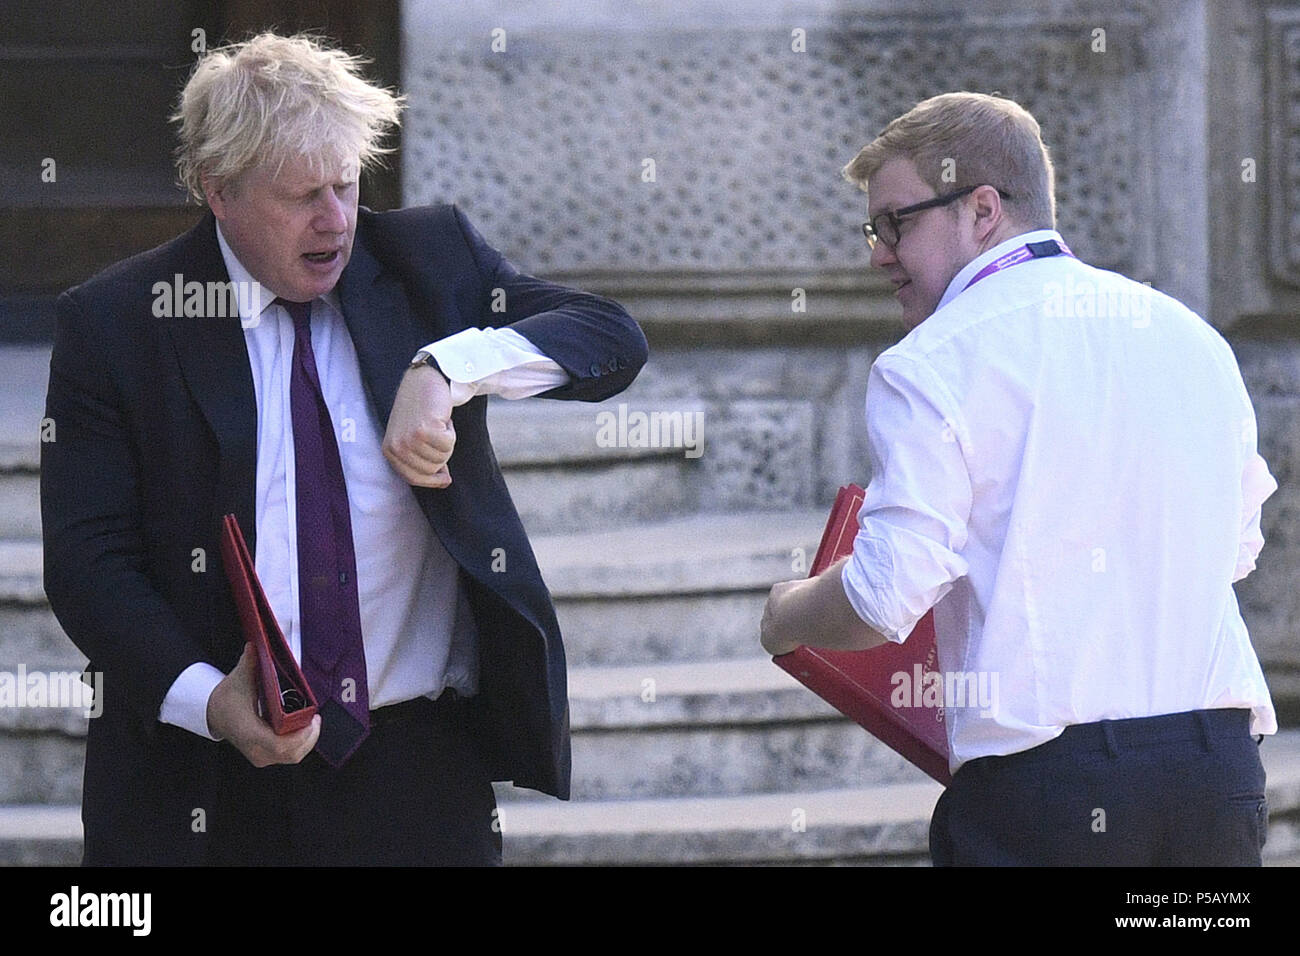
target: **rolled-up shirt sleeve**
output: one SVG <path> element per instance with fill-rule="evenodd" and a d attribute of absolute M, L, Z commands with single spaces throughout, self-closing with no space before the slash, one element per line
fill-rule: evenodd
<path fill-rule="evenodd" d="M 853 554 L 841 573 L 845 593 L 860 618 L 891 641 L 903 642 L 921 617 L 936 604 L 969 569 L 961 553 L 966 543 L 972 496 L 967 460 L 970 436 L 960 412 L 937 376 L 920 362 L 887 353 L 878 358 L 869 375 L 866 405 L 868 446 L 872 475 L 860 513 Z"/>

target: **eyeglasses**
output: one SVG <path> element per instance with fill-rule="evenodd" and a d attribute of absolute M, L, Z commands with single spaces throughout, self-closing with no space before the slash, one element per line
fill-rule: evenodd
<path fill-rule="evenodd" d="M 900 223 L 903 218 L 933 208 L 944 206 L 974 191 L 980 185 L 973 185 L 932 199 L 896 210 L 883 212 L 878 214 L 862 224 L 862 231 L 870 247 L 874 249 L 877 241 L 881 242 L 891 249 L 895 248 L 901 237 Z M 1010 195 L 998 188 L 997 193 L 1005 200 L 1010 200 Z"/>

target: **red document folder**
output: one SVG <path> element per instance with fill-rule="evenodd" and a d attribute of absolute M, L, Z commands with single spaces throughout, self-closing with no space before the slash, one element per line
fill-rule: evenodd
<path fill-rule="evenodd" d="M 930 776 L 946 786 L 950 782 L 948 746 L 942 706 L 895 706 L 890 699 L 903 686 L 916 692 L 904 695 L 909 701 L 920 700 L 925 674 L 938 670 L 932 611 L 920 620 L 902 645 L 891 642 L 863 651 L 835 651 L 801 646 L 793 652 L 774 658 L 776 664 Z M 858 512 L 866 494 L 859 486 L 853 485 L 840 488 L 810 572 L 811 578 L 851 552 L 858 527 Z M 899 674 L 905 675 L 905 682 L 894 677 Z"/>
<path fill-rule="evenodd" d="M 257 655 L 259 693 L 262 715 L 267 718 L 276 734 L 287 734 L 306 726 L 317 712 L 317 702 L 285 639 L 257 577 L 254 565 L 235 515 L 229 514 L 223 518 L 222 553 L 226 573 L 237 607 L 245 640 L 253 644 Z"/>

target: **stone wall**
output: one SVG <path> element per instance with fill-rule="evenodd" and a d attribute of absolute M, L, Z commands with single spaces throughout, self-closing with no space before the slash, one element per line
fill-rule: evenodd
<path fill-rule="evenodd" d="M 1155 213 L 1154 168 L 1158 150 L 1144 106 L 1156 96 L 1150 16 L 1118 3 L 1103 19 L 1065 12 L 1041 19 L 1020 14 L 968 16 L 964 4 L 928 4 L 922 17 L 901 4 L 888 16 L 861 3 L 800 5 L 792 16 L 779 3 L 740 3 L 744 17 L 720 9 L 714 21 L 694 3 L 624 4 L 628 16 L 613 29 L 585 4 L 544 4 L 503 5 L 463 4 L 452 10 L 412 2 L 406 9 L 406 84 L 411 101 L 404 148 L 404 187 L 408 200 L 456 199 L 516 258 L 547 274 L 722 272 L 744 274 L 773 269 L 861 275 L 867 256 L 859 231 L 865 204 L 838 171 L 890 119 L 924 97 L 955 88 L 997 90 L 1015 98 L 1040 117 L 1058 168 L 1060 224 L 1088 260 L 1148 280 L 1156 273 L 1155 236 L 1141 225 Z M 1104 23 L 1106 51 L 1092 52 L 1091 29 Z M 662 14 L 692 9 L 694 25 Z"/>
<path fill-rule="evenodd" d="M 1240 604 L 1273 689 L 1292 723 L 1300 721 L 1300 526 L 1300 292 L 1300 11 L 1293 2 L 1234 1 L 1204 4 L 1207 45 L 1205 84 L 1207 91 L 1206 190 L 1210 213 L 1203 230 L 1211 242 L 1207 260 L 1194 263 L 1210 277 L 1210 316 L 1232 342 L 1257 411 L 1260 449 L 1281 487 L 1264 506 L 1265 546 L 1256 571 L 1237 587 Z"/>

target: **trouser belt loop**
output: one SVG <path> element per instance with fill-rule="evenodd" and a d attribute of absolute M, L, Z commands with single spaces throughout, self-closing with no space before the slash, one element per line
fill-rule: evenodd
<path fill-rule="evenodd" d="M 1207 752 L 1211 751 L 1213 748 L 1209 725 L 1209 719 L 1207 714 L 1204 710 L 1199 710 L 1194 712 L 1200 730 L 1203 748 Z"/>
<path fill-rule="evenodd" d="M 1119 757 L 1119 748 L 1116 739 L 1112 723 L 1108 719 L 1101 722 L 1101 728 L 1109 755 L 1113 758 Z"/>

